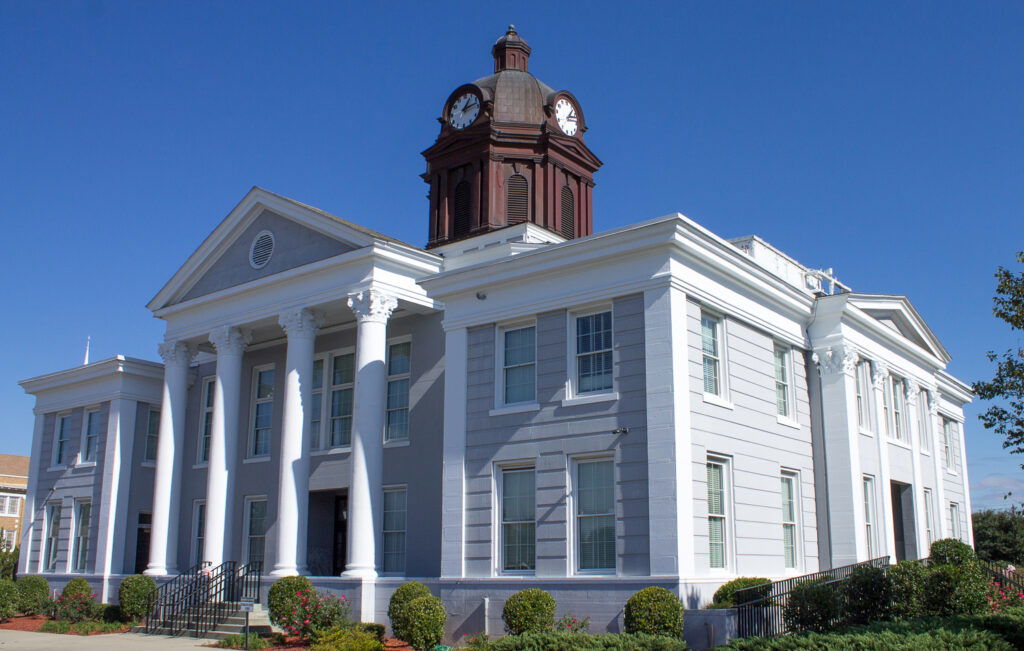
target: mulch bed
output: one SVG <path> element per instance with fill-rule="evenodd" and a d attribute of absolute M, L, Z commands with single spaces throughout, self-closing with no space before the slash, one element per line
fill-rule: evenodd
<path fill-rule="evenodd" d="M 21 631 L 38 632 L 44 623 L 48 618 L 42 615 L 34 615 L 30 616 L 20 615 L 11 618 L 6 622 L 0 624 L 0 629 L 5 630 L 14 630 Z"/>
<path fill-rule="evenodd" d="M 266 651 L 282 651 L 308 648 L 307 644 L 298 638 L 291 637 L 286 639 L 284 644 L 270 647 L 267 647 Z M 387 651 L 413 651 L 409 645 L 402 641 L 392 638 L 385 638 L 384 642 L 384 646 Z"/>

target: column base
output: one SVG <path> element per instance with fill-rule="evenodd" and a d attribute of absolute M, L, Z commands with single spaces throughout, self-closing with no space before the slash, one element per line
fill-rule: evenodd
<path fill-rule="evenodd" d="M 299 568 L 295 566 L 282 566 L 273 568 L 268 574 L 267 576 L 280 577 L 302 575 L 308 575 L 309 573 L 307 568 Z"/>
<path fill-rule="evenodd" d="M 378 575 L 374 567 L 370 567 L 348 566 L 341 576 L 343 577 L 360 578 L 376 578 Z"/>
<path fill-rule="evenodd" d="M 167 576 L 171 574 L 177 574 L 177 572 L 174 568 L 170 568 L 157 566 L 150 566 L 144 570 L 143 574 L 149 576 Z"/>

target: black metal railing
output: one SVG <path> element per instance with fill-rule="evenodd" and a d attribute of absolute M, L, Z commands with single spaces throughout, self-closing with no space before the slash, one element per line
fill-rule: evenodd
<path fill-rule="evenodd" d="M 1011 571 L 995 563 L 979 559 L 978 563 L 983 570 L 990 575 L 993 580 L 1004 586 L 1009 586 L 1015 589 L 1019 593 L 1024 593 L 1024 574 L 1019 571 Z"/>
<path fill-rule="evenodd" d="M 885 556 L 854 564 L 842 566 L 818 572 L 737 590 L 734 597 L 737 611 L 737 633 L 740 638 L 753 636 L 772 637 L 790 632 L 785 620 L 785 609 L 793 588 L 799 583 L 818 580 L 835 586 L 846 581 L 854 570 L 860 567 L 888 567 L 891 559 Z"/>
<path fill-rule="evenodd" d="M 211 573 L 205 592 L 205 599 L 193 607 L 195 637 L 202 637 L 227 619 L 231 615 L 239 610 L 239 602 L 244 598 L 252 598 L 254 602 L 259 600 L 262 575 L 262 564 L 257 562 L 239 566 L 238 562 L 230 561 L 218 566 L 217 571 Z"/>
<path fill-rule="evenodd" d="M 179 614 L 185 610 L 185 604 L 195 591 L 196 584 L 202 580 L 202 573 L 209 567 L 210 563 L 205 561 L 195 565 L 168 581 L 160 585 L 155 596 L 150 605 L 149 612 L 146 618 L 145 632 L 151 633 L 160 628 L 165 628 L 164 624 L 175 620 Z"/>

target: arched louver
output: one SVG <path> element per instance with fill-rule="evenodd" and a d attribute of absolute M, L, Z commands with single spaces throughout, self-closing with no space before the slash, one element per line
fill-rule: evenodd
<path fill-rule="evenodd" d="M 463 180 L 456 185 L 454 193 L 454 210 L 453 233 L 453 237 L 461 237 L 469 234 L 471 227 L 471 187 L 469 181 Z"/>
<path fill-rule="evenodd" d="M 567 184 L 561 191 L 561 210 L 560 221 L 561 233 L 565 238 L 570 239 L 574 237 L 575 229 L 575 202 L 573 192 Z"/>
<path fill-rule="evenodd" d="M 507 184 L 507 225 L 525 223 L 528 219 L 528 198 L 529 190 L 528 183 L 525 177 L 519 174 L 515 174 L 510 177 Z"/>

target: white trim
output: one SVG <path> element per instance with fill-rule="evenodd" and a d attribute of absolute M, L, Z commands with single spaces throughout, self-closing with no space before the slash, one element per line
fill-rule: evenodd
<path fill-rule="evenodd" d="M 269 519 L 270 515 L 269 506 L 269 498 L 264 494 L 259 495 L 245 495 L 243 502 L 243 509 L 242 548 L 241 562 L 246 565 L 249 561 L 250 555 L 250 528 L 251 504 L 262 501 L 266 504 L 266 510 L 265 519 Z M 267 544 L 268 535 L 267 531 L 269 527 L 265 521 L 264 526 L 264 533 L 262 534 L 264 545 L 264 555 L 263 566 L 265 571 L 269 564 L 267 560 L 269 548 Z"/>
<path fill-rule="evenodd" d="M 735 509 L 733 467 L 733 460 L 732 456 L 710 451 L 706 454 L 705 467 L 712 464 L 722 466 L 722 490 L 723 514 L 715 514 L 715 516 L 724 519 L 725 523 L 723 534 L 725 539 L 723 554 L 724 567 L 717 568 L 711 566 L 710 537 L 710 522 L 712 515 L 709 508 L 705 509 L 708 526 L 708 573 L 712 575 L 729 576 L 735 574 L 736 568 L 735 521 Z M 707 478 L 705 473 L 705 485 L 707 488 Z M 705 500 L 709 497 L 705 493 Z"/>
<path fill-rule="evenodd" d="M 731 409 L 733 405 L 731 399 L 731 384 L 729 376 L 728 347 L 728 333 L 727 318 L 722 314 L 708 309 L 701 304 L 698 322 L 698 333 L 700 357 L 702 388 L 702 392 L 706 402 Z M 709 393 L 706 389 L 707 382 L 703 371 L 705 354 L 703 350 L 704 340 L 703 330 L 705 317 L 713 322 L 713 333 L 716 350 L 716 355 L 712 356 L 716 363 L 718 391 Z"/>
<path fill-rule="evenodd" d="M 615 334 L 616 320 L 614 313 L 614 305 L 611 301 L 602 304 L 575 308 L 567 310 L 567 376 L 563 404 L 588 404 L 586 403 L 573 403 L 572 401 L 593 396 L 617 396 L 618 392 L 617 370 L 619 357 Z M 581 355 L 578 351 L 577 324 L 578 319 L 593 316 L 608 313 L 611 321 L 609 328 L 611 339 L 611 345 L 609 349 L 602 349 L 581 354 L 590 355 L 610 351 L 612 357 L 611 368 L 611 386 L 607 388 L 583 392 L 579 391 L 578 362 Z"/>
<path fill-rule="evenodd" d="M 541 407 L 539 403 L 535 402 L 524 402 L 489 410 L 488 416 L 497 416 L 520 413 L 534 412 L 539 411 Z M 574 402 L 574 404 L 583 404 L 586 402 L 595 402 L 593 401 Z M 562 405 L 566 406 L 565 400 Z"/>
<path fill-rule="evenodd" d="M 873 475 L 863 474 L 861 485 L 861 499 L 864 503 L 865 513 L 861 531 L 867 543 L 866 558 L 860 560 L 868 560 L 874 557 L 878 557 L 884 545 L 879 545 L 882 539 L 879 535 L 879 527 L 883 524 L 879 521 L 878 492 L 876 480 Z"/>
<path fill-rule="evenodd" d="M 492 552 L 493 565 L 491 573 L 495 576 L 532 576 L 536 575 L 537 555 L 536 551 L 537 541 L 536 531 L 537 523 L 537 476 L 536 459 L 494 462 L 492 476 L 494 501 L 493 508 L 494 518 L 492 526 L 494 530 Z M 505 562 L 503 505 L 504 491 L 504 475 L 506 471 L 512 472 L 532 471 L 534 481 L 534 512 L 532 521 L 534 525 L 534 568 L 522 570 L 508 570 L 504 568 Z M 524 521 L 514 521 L 519 524 Z"/>
<path fill-rule="evenodd" d="M 199 420 L 196 453 L 196 464 L 192 467 L 207 467 L 209 458 L 203 459 L 204 441 L 211 438 L 212 432 L 213 398 L 216 379 L 216 374 L 204 376 L 201 380 L 200 387 Z M 210 429 L 207 430 L 206 414 L 210 414 Z"/>
<path fill-rule="evenodd" d="M 391 444 L 410 441 L 412 437 L 411 405 L 413 355 L 411 335 L 404 335 L 387 339 L 386 343 L 385 366 L 385 413 L 383 439 L 383 444 Z M 389 438 L 388 419 L 391 412 L 401 411 L 403 408 L 390 409 L 387 405 L 387 400 L 392 382 L 397 382 L 403 380 L 407 381 L 405 398 L 406 405 L 404 409 L 406 413 L 406 430 L 404 438 Z M 408 362 L 409 366 L 405 372 L 390 374 L 391 352 L 393 347 L 402 344 L 409 344 Z"/>
<path fill-rule="evenodd" d="M 96 460 L 99 456 L 99 449 L 101 434 L 98 419 L 101 412 L 101 405 L 84 408 L 82 419 L 82 429 L 77 467 L 81 467 L 90 464 L 95 465 Z M 94 414 L 97 419 L 95 439 L 93 450 L 93 459 L 87 459 L 86 456 L 88 442 L 90 419 Z"/>
<path fill-rule="evenodd" d="M 407 484 L 383 485 L 382 490 L 384 497 L 382 497 L 381 535 L 381 543 L 380 558 L 381 576 L 394 577 L 400 577 L 405 576 L 408 565 L 409 533 L 409 525 L 408 488 Z M 405 496 L 405 525 L 404 529 L 388 530 L 384 528 L 385 519 L 384 514 L 384 502 L 386 502 L 386 496 L 389 492 L 394 493 L 403 492 Z M 404 534 L 403 545 L 403 567 L 401 571 L 384 571 L 384 541 L 387 533 L 400 533 Z"/>
<path fill-rule="evenodd" d="M 243 463 L 254 461 L 266 460 L 270 457 L 273 445 L 274 423 L 276 416 L 276 403 L 278 379 L 274 362 L 260 365 L 253 366 L 251 375 L 249 421 L 247 432 L 246 448 L 243 457 Z M 257 408 L 261 404 L 270 404 L 271 413 L 267 436 L 267 451 L 258 453 L 254 449 L 255 444 Z M 271 397 L 258 398 L 260 374 L 267 371 L 274 371 L 274 382 Z"/>
<path fill-rule="evenodd" d="M 319 430 L 316 441 L 310 440 L 310 455 L 333 453 L 351 450 L 351 432 L 352 413 L 348 413 L 349 423 L 348 442 L 337 445 L 331 445 L 332 423 L 332 415 L 331 408 L 334 391 L 341 391 L 348 390 L 354 394 L 355 374 L 355 346 L 344 346 L 335 349 L 319 353 L 314 356 L 314 374 L 316 361 L 322 361 L 320 388 L 312 388 L 310 395 L 319 394 L 320 398 Z M 352 356 L 352 377 L 350 381 L 337 384 L 333 384 L 333 373 L 334 359 Z M 310 432 L 312 433 L 312 418 L 310 418 Z M 355 401 L 351 401 L 353 408 Z"/>
<path fill-rule="evenodd" d="M 569 399 L 565 399 L 560 402 L 562 407 L 567 407 L 617 401 L 620 397 L 618 391 L 611 391 L 613 392 L 589 394 Z"/>
<path fill-rule="evenodd" d="M 539 409 L 537 394 L 537 326 L 535 318 L 499 324 L 495 328 L 495 395 L 494 408 L 489 414 L 515 413 L 519 411 L 531 411 L 533 406 Z M 505 357 L 507 352 L 505 345 L 505 334 L 509 332 L 528 329 L 532 328 L 534 332 L 534 348 L 533 360 L 529 364 L 533 366 L 533 397 L 527 400 L 514 402 L 505 402 L 505 380 L 506 370 Z M 525 366 L 528 364 L 520 364 L 516 366 Z"/>
<path fill-rule="evenodd" d="M 804 566 L 804 551 L 802 510 L 802 486 L 800 470 L 782 467 L 780 471 L 780 494 L 782 480 L 789 480 L 793 488 L 793 522 L 788 522 L 782 517 L 783 539 L 783 572 L 797 575 L 802 573 Z M 794 557 L 795 563 L 794 567 L 785 567 L 785 527 L 788 523 L 794 526 Z"/>
<path fill-rule="evenodd" d="M 570 455 L 567 464 L 569 471 L 567 481 L 567 512 L 570 521 L 567 527 L 567 552 L 570 574 L 578 576 L 617 576 L 619 571 L 619 550 L 620 527 L 622 518 L 618 482 L 618 464 L 614 454 L 602 453 L 591 453 L 593 454 Z M 581 542 L 579 534 L 579 467 L 588 463 L 597 463 L 606 462 L 611 463 L 612 473 L 613 502 L 611 514 L 614 524 L 614 567 L 608 568 L 584 569 L 580 567 L 581 552 L 579 547 Z"/>

